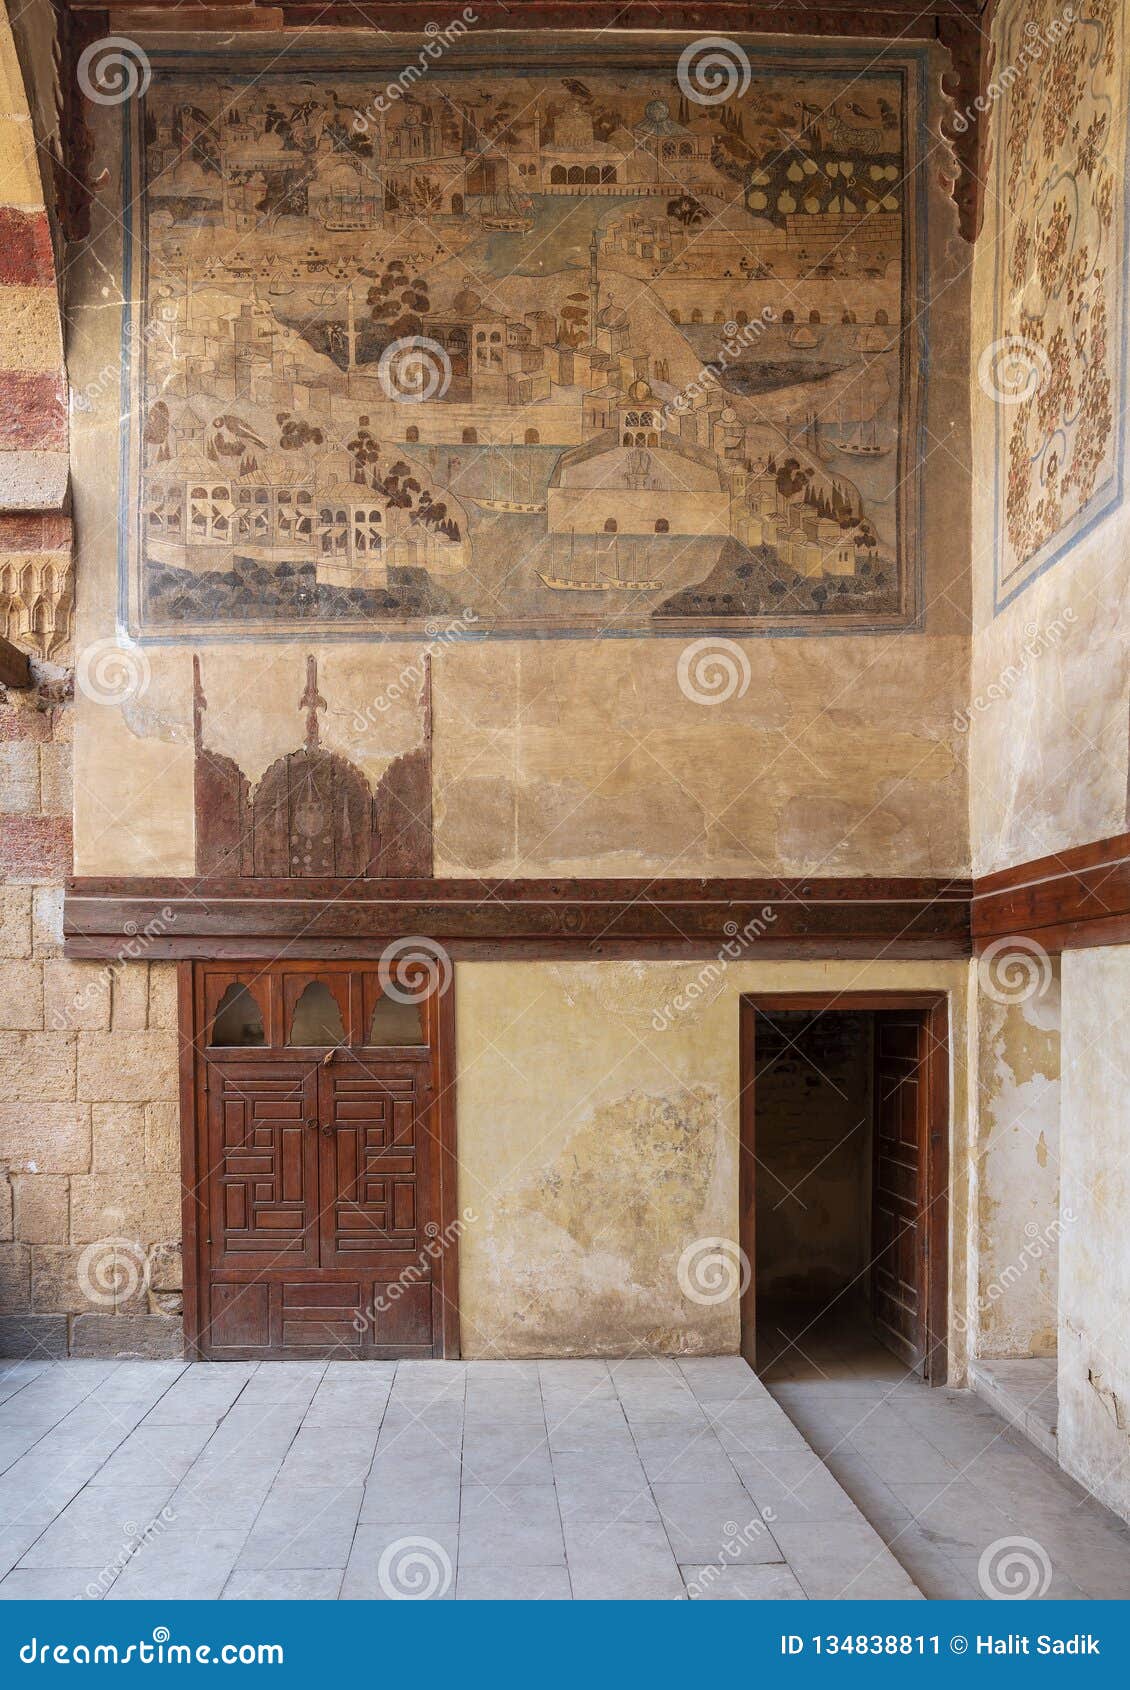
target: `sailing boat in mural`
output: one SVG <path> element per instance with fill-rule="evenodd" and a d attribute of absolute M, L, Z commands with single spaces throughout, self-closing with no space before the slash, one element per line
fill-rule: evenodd
<path fill-rule="evenodd" d="M 582 560 L 581 568 L 587 562 L 590 573 L 586 575 L 578 574 L 575 546 L 575 530 L 570 532 L 569 574 L 565 576 L 548 575 L 538 571 L 539 580 L 549 589 L 575 592 L 650 591 L 659 589 L 663 583 L 657 578 L 633 578 L 622 575 L 619 554 L 618 537 L 613 537 L 611 544 L 602 551 L 594 548 L 587 560 Z M 611 573 L 602 573 L 603 560 L 611 558 Z"/>
<path fill-rule="evenodd" d="M 536 462 L 531 459 L 523 475 L 516 465 L 513 443 L 509 441 L 502 453 L 502 465 L 499 464 L 499 451 L 493 447 L 488 454 L 490 494 L 483 496 L 467 495 L 468 499 L 481 508 L 504 512 L 528 514 L 543 513 L 547 510 L 546 500 L 537 498 L 535 483 Z"/>
<path fill-rule="evenodd" d="M 858 407 L 856 417 L 845 424 L 841 408 L 837 416 L 837 434 L 832 443 L 836 451 L 845 455 L 869 458 L 884 457 L 892 450 L 891 445 L 882 441 L 879 434 L 877 414 L 864 421 Z"/>

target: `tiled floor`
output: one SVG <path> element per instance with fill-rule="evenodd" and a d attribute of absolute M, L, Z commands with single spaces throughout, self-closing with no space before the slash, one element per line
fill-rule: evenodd
<path fill-rule="evenodd" d="M 1050 1598 L 1124 1599 L 1130 1596 L 1130 1528 L 1085 1493 L 1048 1458 L 973 1392 L 926 1387 L 857 1326 L 829 1331 L 822 1323 L 792 1322 L 759 1330 L 757 1366 L 770 1391 L 928 1598 L 975 1598 L 984 1594 L 982 1579 L 998 1585 L 1013 1580 Z"/>
<path fill-rule="evenodd" d="M 689 1361 L 623 1361 L 196 1364 L 84 1362 L 0 1364 L 0 1594 L 6 1597 L 241 1598 L 436 1596 L 471 1598 L 686 1598 L 919 1597 L 912 1582 L 745 1364 L 735 1357 Z"/>
<path fill-rule="evenodd" d="M 874 1344 L 805 1332 L 800 1350 L 770 1332 L 761 1352 L 772 1395 L 739 1359 L 622 1361 L 195 1364 L 140 1362 L 0 1363 L 0 1595 L 7 1597 L 387 1598 L 748 1598 L 980 1596 L 982 1556 L 1006 1556 L 1000 1577 L 1048 1577 L 1048 1596 L 1130 1596 L 1130 1533 L 970 1393 L 927 1389 Z"/>

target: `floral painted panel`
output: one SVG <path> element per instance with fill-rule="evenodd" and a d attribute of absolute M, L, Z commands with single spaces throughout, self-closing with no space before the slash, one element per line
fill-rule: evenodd
<path fill-rule="evenodd" d="M 727 84 L 697 81 L 676 48 L 596 48 L 567 62 L 530 50 L 523 75 L 460 42 L 406 90 L 380 68 L 231 64 L 214 75 L 169 53 L 127 118 L 127 176 L 141 185 L 129 237 L 144 287 L 126 337 L 138 420 L 129 450 L 122 575 L 131 626 L 162 637 L 307 628 L 408 636 L 456 619 L 475 634 L 575 635 L 904 628 L 917 615 L 919 346 L 924 321 L 918 269 L 922 58 L 734 48 Z"/>
<path fill-rule="evenodd" d="M 1127 129 L 1123 0 L 1079 0 L 1064 9 L 1053 0 L 1026 0 L 1009 8 L 1000 30 L 995 74 L 1003 103 L 998 131 L 997 338 L 981 356 L 981 385 L 997 405 L 996 604 L 1000 608 L 1067 550 L 1080 535 L 1119 503 L 1122 493 L 1127 292 L 1125 185 Z"/>

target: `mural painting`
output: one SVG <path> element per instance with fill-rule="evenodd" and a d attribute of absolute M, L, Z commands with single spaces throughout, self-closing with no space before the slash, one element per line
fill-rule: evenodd
<path fill-rule="evenodd" d="M 166 64 L 130 116 L 129 166 L 142 183 L 132 234 L 144 253 L 144 297 L 126 339 L 141 421 L 131 451 L 123 563 L 132 626 L 150 634 L 281 632 L 299 626 L 409 635 L 470 612 L 478 635 L 905 626 L 915 616 L 918 320 L 913 181 L 917 98 L 914 63 L 869 67 L 793 55 L 777 66 L 764 49 L 730 99 L 701 102 L 666 56 L 656 69 L 563 68 L 517 77 L 498 67 L 446 64 L 393 101 L 381 73 L 200 76 Z"/>
<path fill-rule="evenodd" d="M 980 385 L 997 404 L 996 527 L 997 605 L 999 609 L 1068 549 L 1084 530 L 1121 500 L 1124 421 L 1115 397 L 1126 366 L 1126 228 L 1119 173 L 1127 144 L 1125 89 L 1119 82 L 1124 10 L 1113 0 L 1085 0 L 1063 11 L 1053 0 L 1027 0 L 1011 8 L 996 52 L 1004 101 L 998 151 L 998 204 L 1002 208 L 996 258 L 996 338 L 981 356 Z"/>

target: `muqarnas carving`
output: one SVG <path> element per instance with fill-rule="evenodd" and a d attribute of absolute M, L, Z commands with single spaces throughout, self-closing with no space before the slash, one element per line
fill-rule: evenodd
<path fill-rule="evenodd" d="M 317 658 L 307 656 L 306 685 L 298 706 L 306 715 L 305 743 L 272 763 L 254 787 L 236 761 L 204 744 L 204 718 L 207 708 L 199 657 L 194 655 L 194 805 L 197 873 L 212 877 L 251 876 L 264 879 L 357 878 L 407 879 L 431 877 L 433 869 L 431 782 L 432 706 L 430 658 L 425 657 L 421 696 L 422 744 L 396 757 L 373 789 L 363 773 L 346 757 L 321 745 L 319 714 L 328 707 L 318 688 Z"/>

